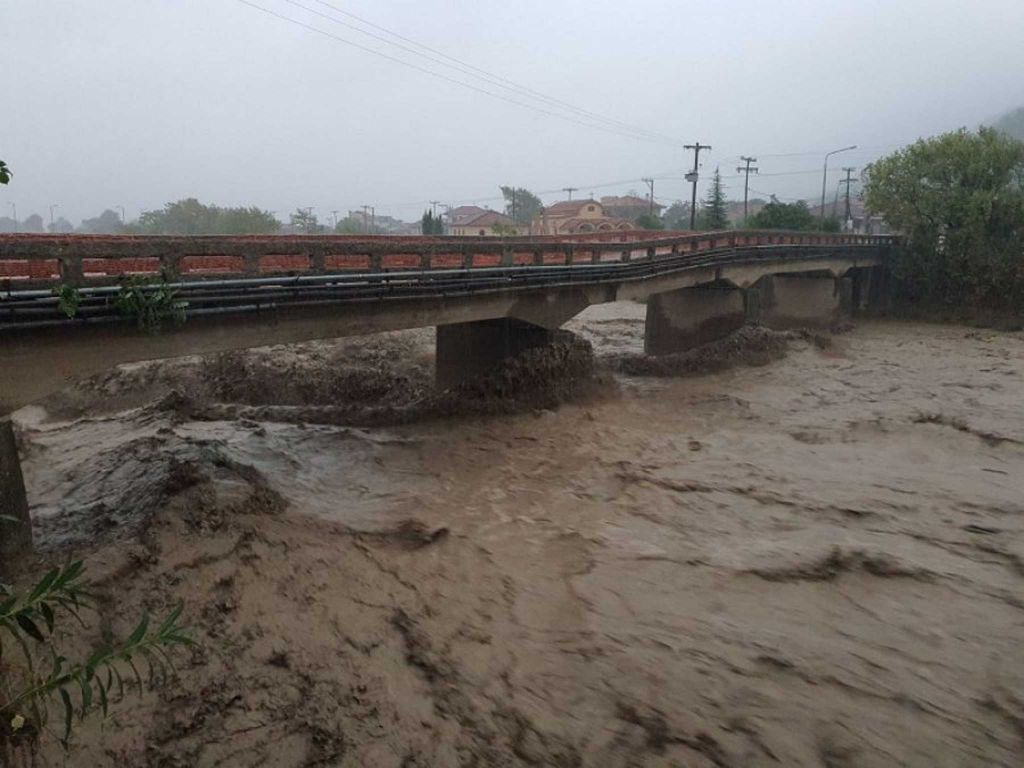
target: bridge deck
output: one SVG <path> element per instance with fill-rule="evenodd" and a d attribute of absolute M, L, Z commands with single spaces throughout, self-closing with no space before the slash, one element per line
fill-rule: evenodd
<path fill-rule="evenodd" d="M 256 312 L 295 306 L 422 298 L 646 280 L 684 270 L 779 259 L 817 259 L 857 254 L 873 255 L 893 244 L 893 238 L 881 236 L 765 231 L 687 233 L 631 231 L 558 238 L 350 237 L 108 236 L 0 235 L 0 332 L 59 325 L 67 327 L 124 319 L 114 302 L 126 277 L 170 284 L 179 300 L 187 303 L 187 315 Z M 61 311 L 55 288 L 71 286 L 78 306 L 73 319 Z"/>

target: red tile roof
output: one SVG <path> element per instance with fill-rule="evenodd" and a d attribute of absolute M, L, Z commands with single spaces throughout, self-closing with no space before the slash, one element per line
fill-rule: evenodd
<path fill-rule="evenodd" d="M 544 213 L 550 215 L 576 215 L 588 204 L 596 205 L 600 208 L 601 204 L 592 199 L 581 199 L 583 200 L 562 201 L 549 206 L 544 209 Z"/>
<path fill-rule="evenodd" d="M 474 205 L 464 205 L 453 208 L 448 211 L 448 219 L 453 224 L 460 224 L 474 217 L 486 212 L 487 209 Z"/>
<path fill-rule="evenodd" d="M 456 226 L 492 226 L 496 224 L 509 225 L 513 224 L 512 218 L 496 211 L 486 211 L 476 216 L 454 224 Z"/>

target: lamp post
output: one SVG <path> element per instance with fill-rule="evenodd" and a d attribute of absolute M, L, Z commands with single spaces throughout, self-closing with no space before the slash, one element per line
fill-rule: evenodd
<path fill-rule="evenodd" d="M 824 213 L 825 209 L 825 201 L 827 178 L 828 158 L 832 155 L 851 150 L 856 149 L 858 145 L 852 145 L 826 153 L 824 163 L 821 200 L 820 219 L 820 223 L 823 227 L 825 217 Z"/>

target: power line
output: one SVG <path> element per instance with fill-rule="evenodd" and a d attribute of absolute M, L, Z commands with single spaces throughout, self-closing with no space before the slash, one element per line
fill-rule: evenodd
<path fill-rule="evenodd" d="M 264 7 L 248 0 L 237 0 L 242 4 L 276 18 L 319 34 L 344 44 L 462 87 L 533 111 L 580 125 L 586 127 L 604 131 L 636 140 L 665 143 L 661 140 L 599 124 L 585 122 L 567 115 L 561 114 L 493 92 L 397 57 L 344 38 L 314 26 Z"/>
<path fill-rule="evenodd" d="M 588 119 L 605 122 L 631 132 L 645 135 L 678 147 L 678 141 L 663 134 L 602 115 L 576 106 L 563 100 L 555 98 L 457 58 L 379 25 L 323 0 L 311 0 L 321 5 L 371 28 L 409 44 L 415 48 L 396 42 L 303 5 L 295 0 L 284 1 L 347 28 L 459 72 L 482 80 L 492 85 L 568 110 Z"/>

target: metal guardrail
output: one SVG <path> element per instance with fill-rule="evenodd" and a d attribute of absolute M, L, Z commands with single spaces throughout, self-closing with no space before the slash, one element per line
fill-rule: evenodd
<path fill-rule="evenodd" d="M 434 298 L 504 290 L 622 282 L 710 266 L 788 258 L 814 259 L 853 252 L 875 253 L 896 243 L 895 237 L 882 236 L 766 231 L 659 233 L 632 231 L 582 236 L 496 239 L 392 237 L 361 238 L 322 236 L 294 237 L 55 236 L 39 235 L 0 235 L 0 330 L 123 320 L 115 305 L 121 282 L 129 276 L 161 279 L 188 305 L 188 315 L 260 311 L 283 307 L 394 299 Z M 60 313 L 55 288 L 72 285 L 79 304 L 73 320 Z"/>

